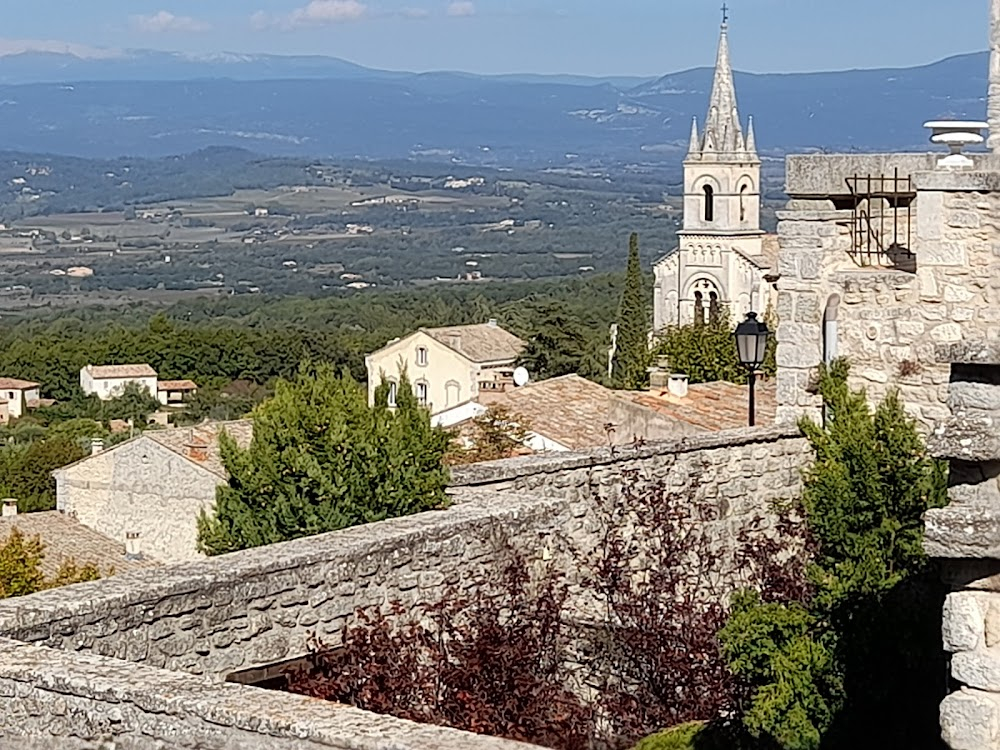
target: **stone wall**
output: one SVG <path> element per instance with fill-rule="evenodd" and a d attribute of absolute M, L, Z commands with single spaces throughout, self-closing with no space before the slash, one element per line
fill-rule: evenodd
<path fill-rule="evenodd" d="M 935 170 L 935 155 L 900 155 L 788 157 L 787 191 L 792 197 L 785 211 L 779 212 L 780 274 L 777 344 L 779 420 L 792 420 L 802 413 L 818 414 L 819 400 L 809 389 L 817 365 L 824 360 L 824 314 L 829 306 L 836 309 L 836 354 L 851 359 L 854 386 L 865 386 L 876 401 L 893 388 L 899 388 L 909 411 L 928 429 L 947 417 L 948 365 L 935 361 L 935 346 L 1000 336 L 1000 282 L 991 271 L 1000 253 L 1000 192 L 996 192 L 996 175 L 988 172 L 945 172 Z M 910 213 L 911 249 L 915 254 L 916 272 L 885 268 L 860 268 L 852 258 L 852 211 L 837 207 L 851 197 L 845 181 L 853 175 L 894 175 L 898 169 L 901 177 L 912 177 L 916 197 Z M 1000 166 L 995 156 L 978 157 L 984 170 Z M 905 210 L 898 220 L 905 225 Z"/>
<path fill-rule="evenodd" d="M 951 591 L 944 606 L 942 631 L 944 648 L 951 656 L 951 677 L 961 688 L 947 697 L 940 708 L 943 737 L 953 750 L 992 750 L 1000 745 L 1000 428 L 1000 349 L 995 340 L 987 344 L 938 346 L 937 360 L 952 370 L 947 402 L 952 414 L 929 437 L 929 447 L 935 456 L 950 462 L 948 507 L 927 512 L 925 544 L 927 554 L 941 559 Z"/>
<path fill-rule="evenodd" d="M 612 496 L 626 483 L 662 482 L 671 489 L 690 487 L 717 508 L 710 530 L 721 546 L 730 545 L 739 531 L 763 517 L 760 533 L 770 532 L 771 500 L 793 498 L 801 491 L 801 471 L 809 456 L 806 440 L 794 429 L 778 428 L 721 433 L 629 450 L 531 457 L 456 471 L 451 508 L 210 559 L 143 571 L 0 602 L 0 637 L 58 651 L 59 674 L 73 674 L 75 658 L 85 673 L 98 657 L 119 670 L 135 669 L 136 703 L 145 702 L 146 676 L 169 669 L 175 684 L 190 684 L 192 674 L 218 684 L 233 672 L 266 666 L 305 654 L 310 633 L 336 645 L 356 609 L 439 600 L 452 591 L 470 593 L 495 575 L 506 539 L 535 566 L 569 572 L 566 551 L 596 545 L 602 527 L 593 519 L 596 499 Z M 65 677 L 58 691 L 64 701 L 85 700 L 80 711 L 98 723 L 108 718 L 85 689 L 88 680 Z M 38 651 L 10 651 L 0 646 L 0 691 L 7 668 L 31 678 L 46 659 L 23 663 L 16 654 L 38 655 Z M 123 686 L 115 698 L 131 700 L 129 688 Z M 35 688 L 22 687 L 17 695 L 29 698 Z M 206 711 L 225 710 L 207 698 Z"/>
<path fill-rule="evenodd" d="M 181 748 L 195 750 L 384 750 L 391 747 L 395 750 L 528 750 L 529 745 L 405 721 L 301 696 L 271 692 L 163 671 L 89 654 L 72 654 L 0 639 L 0 698 L 5 706 L 0 713 L 0 747 L 25 748 L 31 737 L 60 738 L 45 745 L 37 741 L 34 747 L 150 750 L 154 748 Z"/>

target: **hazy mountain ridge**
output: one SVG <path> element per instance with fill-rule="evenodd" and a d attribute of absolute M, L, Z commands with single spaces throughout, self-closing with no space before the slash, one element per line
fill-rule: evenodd
<path fill-rule="evenodd" d="M 31 52 L 0 57 L 0 131 L 3 149 L 98 156 L 171 154 L 215 145 L 238 146 L 275 154 L 376 158 L 431 156 L 484 165 L 555 165 L 680 159 L 686 149 L 692 115 L 703 119 L 713 71 L 701 68 L 670 74 L 656 80 L 519 75 L 487 76 L 450 72 L 419 74 L 368 69 L 337 58 L 254 55 L 191 56 L 172 53 L 136 52 L 119 58 L 85 59 L 68 55 Z M 794 74 L 736 74 L 742 115 L 754 114 L 760 148 L 771 155 L 802 149 L 895 149 L 927 147 L 922 122 L 938 117 L 983 117 L 988 56 L 977 52 L 914 68 Z"/>

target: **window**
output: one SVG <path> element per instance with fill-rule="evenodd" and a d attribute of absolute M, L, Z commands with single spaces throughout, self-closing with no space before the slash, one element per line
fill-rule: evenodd
<path fill-rule="evenodd" d="M 418 366 L 426 366 L 428 362 L 428 350 L 424 347 L 418 347 L 416 352 L 417 356 L 417 362 Z"/>
<path fill-rule="evenodd" d="M 397 383 L 390 380 L 387 401 L 387 405 L 392 408 L 395 408 L 397 404 Z"/>
<path fill-rule="evenodd" d="M 714 222 L 714 189 L 709 185 L 705 185 L 703 189 L 705 195 L 704 218 L 706 222 Z"/>
<path fill-rule="evenodd" d="M 745 197 L 747 190 L 747 185 L 743 185 L 740 190 L 739 202 L 740 214 L 740 221 L 743 222 L 746 220 L 746 216 Z"/>
<path fill-rule="evenodd" d="M 418 382 L 416 385 L 416 395 L 419 403 L 425 407 L 428 403 L 428 385 L 424 382 Z"/>
<path fill-rule="evenodd" d="M 705 319 L 704 297 L 701 291 L 696 291 L 694 295 L 695 299 L 694 310 L 695 325 L 704 325 Z"/>

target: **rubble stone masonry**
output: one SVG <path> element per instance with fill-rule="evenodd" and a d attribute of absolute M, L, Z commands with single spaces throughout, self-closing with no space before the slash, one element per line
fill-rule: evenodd
<path fill-rule="evenodd" d="M 678 490 L 697 482 L 699 495 L 718 504 L 718 540 L 725 546 L 744 523 L 771 516 L 771 500 L 797 497 L 809 451 L 805 439 L 794 429 L 778 428 L 722 433 L 629 450 L 519 459 L 457 471 L 451 508 L 206 560 L 134 573 L 0 602 L 0 699 L 19 709 L 0 712 L 0 738 L 44 733 L 87 738 L 106 735 L 162 737 L 168 747 L 284 747 L 276 738 L 299 738 L 305 743 L 294 747 L 407 748 L 512 748 L 518 745 L 435 727 L 421 727 L 327 703 L 234 685 L 218 685 L 231 673 L 305 655 L 310 632 L 335 644 L 356 608 L 437 600 L 453 589 L 470 591 L 497 569 L 497 534 L 505 535 L 528 559 L 552 566 L 565 559 L 551 545 L 596 543 L 593 501 L 629 481 L 661 481 Z"/>
<path fill-rule="evenodd" d="M 933 351 L 939 345 L 1000 338 L 1000 278 L 993 272 L 1000 257 L 1000 175 L 1000 158 L 980 154 L 975 171 L 958 172 L 935 169 L 936 154 L 793 156 L 788 159 L 787 189 L 792 199 L 779 215 L 779 285 L 777 350 L 779 420 L 792 420 L 802 414 L 818 414 L 819 400 L 809 389 L 816 368 L 831 348 L 824 317 L 835 309 L 836 354 L 850 358 L 855 386 L 864 386 L 875 401 L 894 388 L 899 389 L 909 412 L 928 429 L 950 415 L 946 404 L 949 364 L 936 361 Z M 855 176 L 896 175 L 908 179 L 916 197 L 908 214 L 905 209 L 872 221 L 886 244 L 895 236 L 909 240 L 916 271 L 859 266 L 852 254 L 852 211 L 842 207 L 851 196 L 846 182 Z M 877 205 L 867 206 L 875 217 Z"/>

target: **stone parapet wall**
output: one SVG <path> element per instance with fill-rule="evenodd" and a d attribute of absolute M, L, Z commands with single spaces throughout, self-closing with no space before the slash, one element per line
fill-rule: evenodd
<path fill-rule="evenodd" d="M 0 700 L 5 705 L 0 714 L 0 747 L 27 747 L 31 737 L 61 738 L 44 746 L 39 739 L 35 747 L 68 748 L 171 748 L 197 750 L 374 750 L 442 750 L 528 750 L 532 746 L 364 712 L 354 708 L 296 695 L 272 692 L 164 671 L 90 654 L 72 654 L 0 639 Z"/>
<path fill-rule="evenodd" d="M 170 686 L 215 684 L 219 698 L 200 688 L 189 696 L 210 716 L 229 716 L 245 695 L 219 684 L 229 675 L 306 655 L 312 633 L 335 646 L 357 609 L 436 602 L 453 592 L 469 595 L 495 575 L 512 547 L 536 570 L 565 573 L 573 583 L 572 552 L 595 547 L 602 537 L 596 503 L 615 495 L 628 482 L 642 486 L 661 483 L 670 490 L 692 491 L 715 508 L 708 530 L 721 549 L 731 548 L 739 532 L 774 533 L 772 502 L 800 495 L 803 469 L 810 457 L 807 442 L 795 429 L 777 428 L 720 433 L 632 449 L 518 459 L 456 471 L 450 508 L 205 560 L 132 573 L 0 602 L 0 637 L 33 646 L 8 650 L 0 639 L 0 691 L 11 689 L 4 680 L 20 681 L 13 687 L 29 728 L 44 715 L 85 717 L 96 732 L 122 713 L 110 698 L 143 706 Z M 89 687 L 92 674 L 121 678 L 128 671 L 134 691 L 108 687 L 101 702 Z M 280 707 L 284 698 L 245 688 L 247 715 L 257 715 L 256 695 Z M 242 727 L 225 720 L 220 736 L 241 738 Z M 173 736 L 168 723 L 149 723 L 153 735 Z M 122 726 L 140 726 L 147 720 L 141 713 L 130 713 Z M 376 747 L 420 748 L 434 746 L 391 742 Z M 359 728 L 355 748 L 366 748 L 369 735 Z M 47 729 L 62 733 L 67 728 L 54 719 Z M 733 588 L 743 584 L 744 576 L 724 579 Z M 570 619 L 587 616 L 583 608 L 567 613 Z M 0 721 L 0 734 L 16 730 Z M 50 672 L 40 654 L 52 655 Z M 348 711 L 324 703 L 323 711 Z"/>

